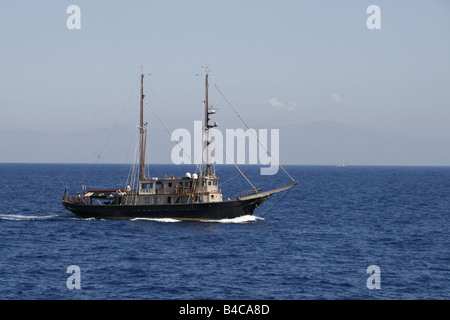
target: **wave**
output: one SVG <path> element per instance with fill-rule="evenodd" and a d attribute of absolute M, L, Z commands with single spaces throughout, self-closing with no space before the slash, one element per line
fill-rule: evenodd
<path fill-rule="evenodd" d="M 181 220 L 174 219 L 170 218 L 132 218 L 134 219 L 130 219 L 130 221 L 150 221 L 163 222 L 167 223 L 180 222 Z"/>
<path fill-rule="evenodd" d="M 226 223 L 244 223 L 255 222 L 259 220 L 264 220 L 264 218 L 252 215 L 244 215 L 246 216 L 242 216 L 230 219 L 210 220 L 202 220 L 202 222 L 207 222 Z"/>
<path fill-rule="evenodd" d="M 59 217 L 56 215 L 48 215 L 44 216 L 36 215 L 30 215 L 10 214 L 0 214 L 0 220 L 13 220 L 17 221 L 36 220 L 50 219 L 52 218 Z"/>
<path fill-rule="evenodd" d="M 230 219 L 208 220 L 199 220 L 200 222 L 209 223 L 246 223 L 255 222 L 259 220 L 264 220 L 264 218 L 256 216 L 250 215 L 247 215 L 243 216 Z M 134 219 L 130 219 L 130 221 L 151 221 L 167 223 L 182 222 L 182 220 L 169 218 L 132 218 Z"/>
<path fill-rule="evenodd" d="M 73 217 L 69 217 L 70 220 L 74 220 L 91 221 L 97 220 L 102 221 L 108 221 L 105 219 L 100 219 L 92 217 L 87 218 L 77 217 L 79 216 L 75 216 Z"/>
<path fill-rule="evenodd" d="M 35 220 L 40 220 L 51 219 L 59 217 L 58 215 L 34 215 L 12 214 L 0 214 L 0 220 L 26 221 Z M 209 223 L 248 223 L 255 222 L 259 220 L 264 220 L 264 218 L 256 216 L 250 215 L 243 216 L 230 219 L 208 220 L 199 220 L 200 222 Z M 156 222 L 169 223 L 182 222 L 182 220 L 169 218 L 134 218 L 129 221 L 152 221 Z M 72 217 L 71 219 L 93 220 L 98 220 L 95 218 L 84 218 Z"/>

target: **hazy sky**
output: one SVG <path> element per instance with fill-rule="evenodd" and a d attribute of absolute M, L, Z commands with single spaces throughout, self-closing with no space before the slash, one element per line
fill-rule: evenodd
<path fill-rule="evenodd" d="M 194 120 L 202 120 L 203 77 L 195 75 L 202 72 L 202 66 L 210 66 L 211 77 L 250 124 L 278 126 L 331 120 L 362 128 L 398 133 L 417 138 L 450 137 L 450 1 L 391 1 L 372 0 L 336 1 L 265 0 L 113 1 L 0 1 L 0 129 L 27 129 L 56 134 L 109 126 L 118 122 L 134 125 L 137 113 L 138 93 L 137 83 L 141 65 L 149 73 L 147 98 L 166 119 L 174 118 L 170 126 L 191 128 Z M 232 112 L 212 87 L 211 100 L 220 109 L 216 121 L 228 127 L 243 127 L 238 120 L 231 125 Z M 81 10 L 81 30 L 69 30 L 66 25 L 68 5 L 77 4 Z M 368 6 L 374 4 L 381 8 L 381 30 L 369 30 L 366 25 Z"/>

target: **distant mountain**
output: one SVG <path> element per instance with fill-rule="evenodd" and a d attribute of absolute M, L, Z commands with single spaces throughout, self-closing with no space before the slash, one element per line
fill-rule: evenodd
<path fill-rule="evenodd" d="M 438 140 L 420 141 L 404 136 L 356 128 L 337 122 L 323 122 L 280 127 L 280 161 L 284 164 L 330 165 L 450 165 L 450 142 L 444 139 Z M 72 133 L 60 135 L 53 135 L 27 130 L 0 130 L 0 162 L 96 163 L 130 163 L 133 159 L 136 132 L 135 128 L 122 125 L 113 127 Z M 162 128 L 150 128 L 149 143 L 147 151 L 149 163 L 171 163 L 171 152 L 176 143 L 170 141 L 170 135 Z"/>
<path fill-rule="evenodd" d="M 300 125 L 280 127 L 280 159 L 282 163 L 291 164 L 301 163 L 306 164 L 336 165 L 340 164 L 353 165 L 450 165 L 450 154 L 449 141 L 441 140 L 420 141 L 405 136 L 355 128 L 338 122 L 326 121 Z"/>
<path fill-rule="evenodd" d="M 119 125 L 114 127 L 77 132 L 60 135 L 52 135 L 29 130 L 0 130 L 0 162 L 73 163 L 131 163 L 133 159 L 136 136 L 136 129 L 128 126 Z M 169 163 L 171 150 L 170 137 L 164 129 L 153 129 L 152 134 L 149 138 L 149 161 L 156 163 Z M 164 143 L 157 142 L 165 137 Z M 152 146 L 155 139 L 157 146 Z"/>

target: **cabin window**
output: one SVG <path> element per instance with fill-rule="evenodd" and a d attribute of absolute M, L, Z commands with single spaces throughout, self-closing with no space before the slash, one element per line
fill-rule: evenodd
<path fill-rule="evenodd" d="M 161 182 L 157 182 L 156 185 L 156 189 L 159 190 L 163 188 L 163 184 Z"/>
<path fill-rule="evenodd" d="M 214 195 L 211 195 L 211 198 L 214 198 Z"/>
<path fill-rule="evenodd" d="M 211 185 L 211 181 L 208 181 L 208 185 Z"/>
<path fill-rule="evenodd" d="M 217 181 L 214 181 L 214 185 L 217 186 Z"/>
<path fill-rule="evenodd" d="M 153 187 L 153 183 L 142 183 L 141 185 L 142 189 L 152 189 Z"/>
<path fill-rule="evenodd" d="M 189 187 L 189 182 L 185 182 L 185 187 Z"/>
<path fill-rule="evenodd" d="M 168 185 L 168 187 L 172 187 L 172 182 L 169 182 Z"/>
<path fill-rule="evenodd" d="M 171 196 L 168 196 L 167 199 L 167 203 L 170 204 L 172 203 L 171 198 L 172 200 Z"/>

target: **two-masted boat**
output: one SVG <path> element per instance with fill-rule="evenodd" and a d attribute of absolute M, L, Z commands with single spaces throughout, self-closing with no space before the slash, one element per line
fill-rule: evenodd
<path fill-rule="evenodd" d="M 208 220 L 229 219 L 252 214 L 256 208 L 268 199 L 270 195 L 289 189 L 294 186 L 297 182 L 269 191 L 263 191 L 255 188 L 251 191 L 242 193 L 240 197 L 224 200 L 218 178 L 212 170 L 209 161 L 209 130 L 218 124 L 209 124 L 209 116 L 215 112 L 208 104 L 208 72 L 206 72 L 205 83 L 205 121 L 203 127 L 206 139 L 205 143 L 206 159 L 204 170 L 192 174 L 188 173 L 182 177 L 171 176 L 163 179 L 145 177 L 145 150 L 147 125 L 144 121 L 144 73 L 141 74 L 139 134 L 137 153 L 138 164 L 136 172 L 138 178 L 134 182 L 117 189 L 85 189 L 82 194 L 69 196 L 66 189 L 63 198 L 63 204 L 66 209 L 83 218 L 120 219 L 147 218 L 168 218 L 182 220 Z"/>

